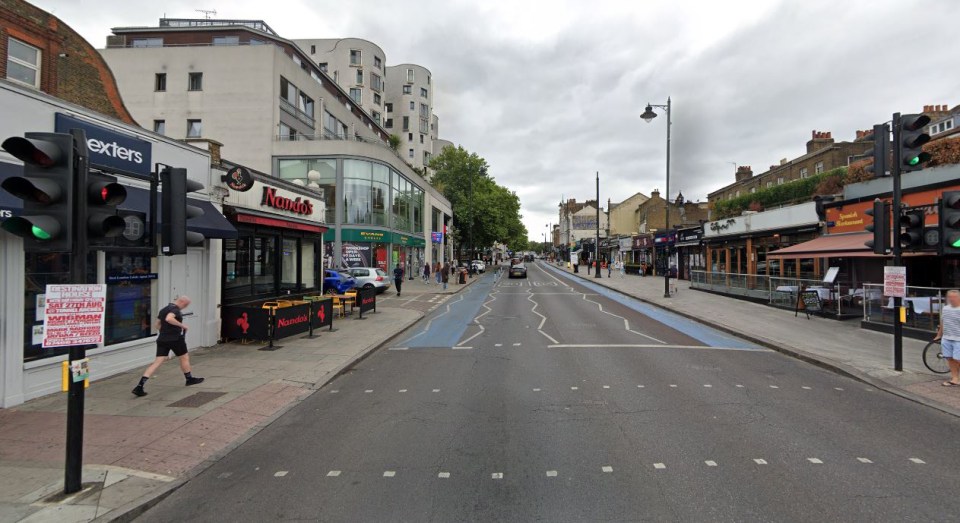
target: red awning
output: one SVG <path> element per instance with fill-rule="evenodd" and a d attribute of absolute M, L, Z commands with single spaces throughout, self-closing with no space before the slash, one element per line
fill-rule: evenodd
<path fill-rule="evenodd" d="M 873 253 L 864 243 L 872 239 L 872 233 L 866 232 L 864 233 L 852 233 L 829 235 L 822 236 L 815 239 L 768 253 L 769 258 L 788 260 L 795 259 L 824 258 L 859 257 L 884 257 Z"/>
<path fill-rule="evenodd" d="M 311 232 L 322 234 L 329 229 L 325 226 L 308 224 L 299 222 L 246 214 L 238 213 L 234 215 L 235 221 L 239 223 L 247 223 Z"/>

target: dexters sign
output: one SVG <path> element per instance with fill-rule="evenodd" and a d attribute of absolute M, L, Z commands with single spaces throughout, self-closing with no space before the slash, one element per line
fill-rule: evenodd
<path fill-rule="evenodd" d="M 111 171 L 115 171 L 138 176 L 149 177 L 152 169 L 151 155 L 152 149 L 152 142 L 144 140 L 90 123 L 58 112 L 55 118 L 55 131 L 61 133 L 67 133 L 72 129 L 83 129 L 86 133 L 87 144 L 91 166 Z"/>

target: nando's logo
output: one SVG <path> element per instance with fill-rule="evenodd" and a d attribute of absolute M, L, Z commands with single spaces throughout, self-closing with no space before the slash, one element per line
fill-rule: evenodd
<path fill-rule="evenodd" d="M 294 199 L 282 196 L 278 196 L 274 187 L 264 187 L 261 205 L 267 206 L 279 210 L 283 210 L 303 215 L 313 215 L 313 204 L 309 199 L 298 197 Z"/>

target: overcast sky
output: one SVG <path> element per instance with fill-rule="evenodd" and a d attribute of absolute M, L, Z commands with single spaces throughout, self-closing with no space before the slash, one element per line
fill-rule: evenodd
<path fill-rule="evenodd" d="M 218 18 L 263 19 L 284 38 L 361 37 L 377 43 L 385 50 L 387 65 L 412 62 L 431 69 L 436 87 L 434 102 L 442 136 L 486 158 L 497 181 L 518 193 L 531 239 L 542 239 L 548 223 L 557 223 L 557 205 L 562 196 L 583 200 L 594 197 L 594 173 L 600 171 L 602 202 L 664 188 L 666 119 L 661 115 L 648 124 L 639 118 L 646 103 L 665 104 L 668 95 L 674 100 L 671 197 L 681 190 L 687 200 L 706 199 L 706 194 L 733 181 L 734 162 L 760 172 L 782 159 L 801 155 L 812 130 L 831 131 L 836 140 L 852 140 L 856 131 L 889 119 L 892 112 L 917 112 L 926 104 L 960 104 L 960 56 L 956 37 L 960 28 L 960 2 L 952 0 L 657 1 L 556 0 L 540 1 L 445 0 L 275 1 L 35 0 L 35 4 L 55 14 L 101 49 L 112 26 L 156 25 L 160 17 L 203 17 L 194 9 L 216 9 Z"/>

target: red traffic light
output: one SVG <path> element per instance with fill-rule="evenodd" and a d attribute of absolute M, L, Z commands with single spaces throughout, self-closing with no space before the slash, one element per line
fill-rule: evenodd
<path fill-rule="evenodd" d="M 7 139 L 2 143 L 2 147 L 9 153 L 25 163 L 42 167 L 50 167 L 56 165 L 65 156 L 63 151 L 54 143 L 49 141 L 32 139 L 21 137 L 12 137 Z"/>
<path fill-rule="evenodd" d="M 96 180 L 89 183 L 88 188 L 89 202 L 94 205 L 114 206 L 126 201 L 127 192 L 125 188 L 117 182 L 111 181 L 116 179 L 112 178 L 109 180 Z"/>

